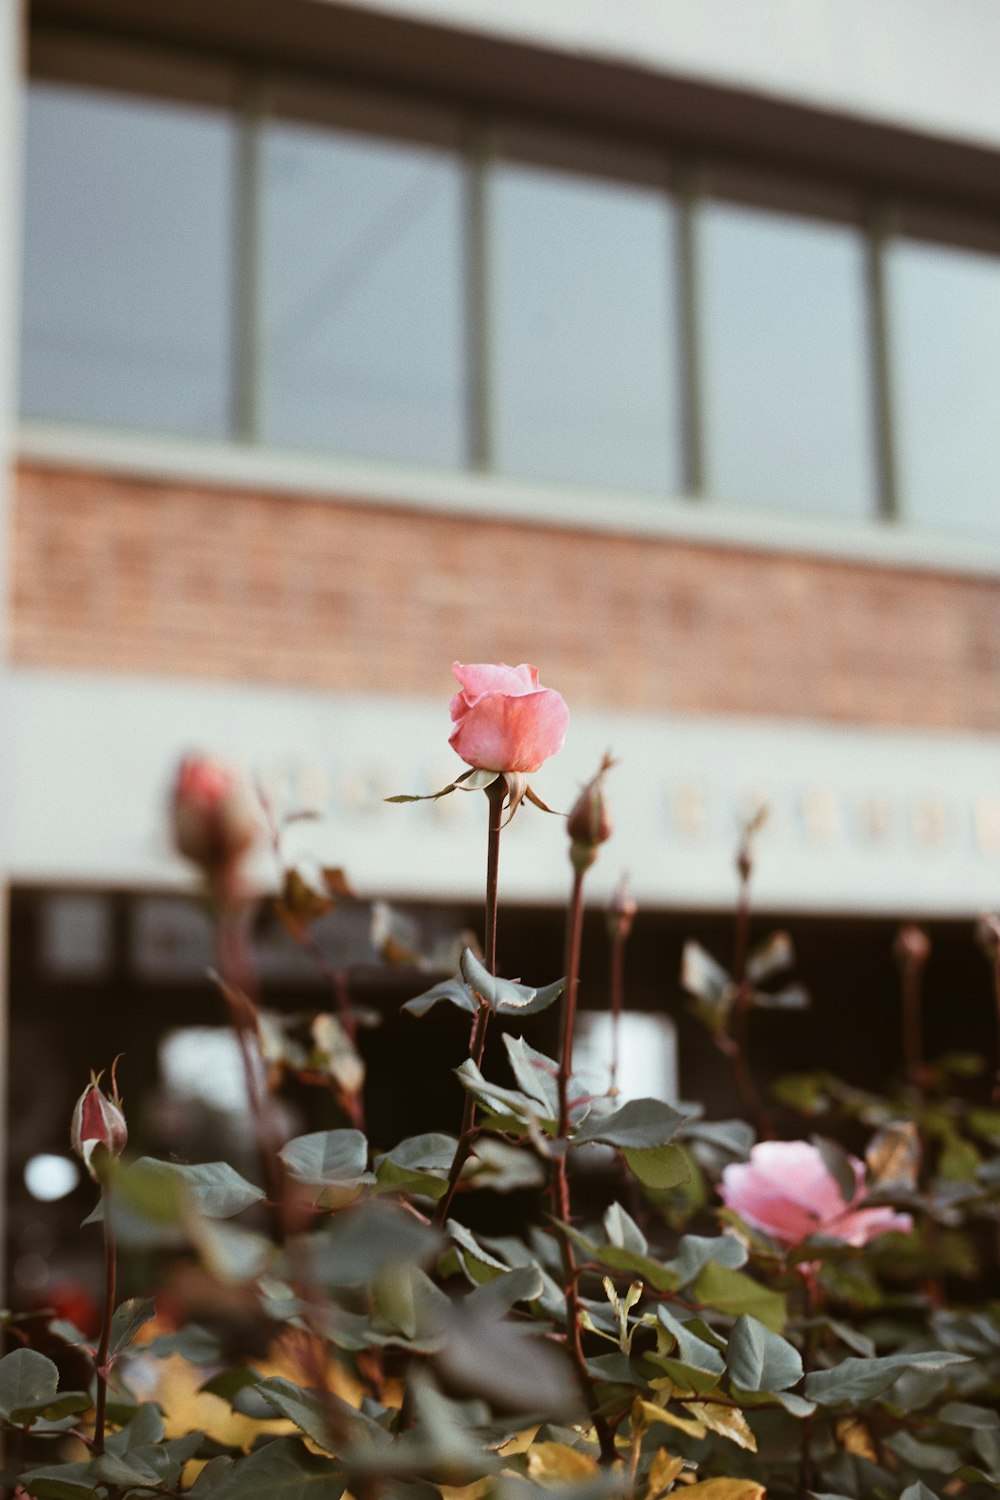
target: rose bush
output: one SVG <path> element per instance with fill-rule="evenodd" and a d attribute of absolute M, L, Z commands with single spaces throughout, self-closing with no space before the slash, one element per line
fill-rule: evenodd
<path fill-rule="evenodd" d="M 454 726 L 448 742 L 465 762 L 479 770 L 528 774 L 538 770 L 544 762 L 562 748 L 570 714 L 560 693 L 540 686 L 535 665 L 478 664 L 465 665 L 456 661 L 452 669 L 461 686 L 449 705 Z"/>
<path fill-rule="evenodd" d="M 744 1220 L 790 1248 L 815 1234 L 858 1248 L 886 1232 L 909 1232 L 912 1228 L 912 1217 L 886 1206 L 860 1207 L 866 1195 L 865 1165 L 855 1157 L 845 1158 L 855 1182 L 855 1190 L 847 1202 L 839 1184 L 818 1147 L 804 1141 L 763 1141 L 754 1146 L 746 1163 L 730 1163 L 723 1172 L 719 1192 L 724 1203 Z"/>

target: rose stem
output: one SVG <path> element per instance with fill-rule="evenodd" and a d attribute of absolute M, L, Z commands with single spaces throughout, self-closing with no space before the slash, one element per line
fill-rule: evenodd
<path fill-rule="evenodd" d="M 612 1034 L 610 1080 L 612 1096 L 617 1096 L 617 1081 L 620 1051 L 620 1023 L 624 1002 L 624 954 L 627 935 L 619 923 L 612 934 L 609 971 L 611 1002 Z"/>
<path fill-rule="evenodd" d="M 997 1014 L 998 1053 L 1000 1053 L 1000 931 L 994 933 L 994 990 Z M 992 1095 L 994 1102 L 1000 1102 L 1000 1066 L 998 1066 Z"/>
<path fill-rule="evenodd" d="M 350 1429 L 329 1383 L 325 1336 L 321 1333 L 323 1298 L 313 1279 L 307 1250 L 295 1231 L 294 1214 L 275 1135 L 273 1114 L 261 1089 L 256 1004 L 250 993 L 253 987 L 253 975 L 239 903 L 230 901 L 220 904 L 217 925 L 217 943 L 220 968 L 225 985 L 223 992 L 240 1052 L 248 1098 L 264 1180 L 267 1188 L 275 1240 L 288 1251 L 291 1286 L 305 1307 L 307 1333 L 302 1364 L 304 1373 L 318 1391 L 331 1436 L 345 1443 L 350 1441 Z M 365 1500 L 372 1492 L 367 1483 L 358 1500 Z"/>
<path fill-rule="evenodd" d="M 747 1034 L 751 995 L 751 987 L 747 976 L 750 912 L 750 882 L 753 866 L 748 832 L 741 844 L 737 859 L 737 868 L 740 883 L 736 914 L 734 944 L 734 976 L 736 990 L 731 1031 L 720 1038 L 720 1044 L 732 1067 L 735 1082 L 745 1110 L 753 1121 L 761 1138 L 770 1136 L 770 1125 L 754 1081 L 747 1058 Z"/>
<path fill-rule="evenodd" d="M 602 1460 L 609 1464 L 615 1461 L 616 1454 L 613 1435 L 604 1417 L 599 1414 L 593 1382 L 587 1367 L 579 1318 L 578 1275 L 573 1245 L 567 1230 L 571 1211 L 565 1144 L 569 1121 L 569 1089 L 579 978 L 583 920 L 583 871 L 575 868 L 566 930 L 564 1024 L 558 1079 L 560 1149 L 553 1160 L 552 1199 L 559 1237 L 564 1276 L 567 1348 L 576 1369 L 598 1437 Z"/>
<path fill-rule="evenodd" d="M 927 952 L 906 941 L 907 933 L 903 933 L 900 940 L 902 963 L 903 1040 L 906 1078 L 919 1098 L 923 1099 L 924 1071 L 922 1027 L 922 981 Z"/>
<path fill-rule="evenodd" d="M 327 983 L 339 1014 L 340 1023 L 353 1047 L 357 1042 L 357 1022 L 350 1000 L 349 988 L 344 973 L 333 966 L 310 930 L 307 922 L 296 920 L 286 927 L 294 939 L 310 957 Z M 347 1114 L 353 1127 L 365 1133 L 365 1110 L 362 1092 L 352 1094 L 334 1091 L 334 1097 Z M 280 874 L 284 867 L 281 849 L 281 833 L 279 825 L 268 804 L 264 803 L 270 838 Z"/>
<path fill-rule="evenodd" d="M 818 1286 L 814 1269 L 807 1265 L 799 1268 L 803 1278 L 804 1292 L 804 1312 L 807 1323 L 802 1356 L 804 1376 L 811 1372 L 814 1359 L 817 1329 L 813 1326 L 817 1305 Z M 812 1447 L 814 1414 L 804 1417 L 801 1430 L 800 1451 L 799 1500 L 805 1500 L 812 1487 L 813 1467 Z"/>
<path fill-rule="evenodd" d="M 108 1379 L 106 1369 L 109 1352 L 112 1321 L 115 1309 L 117 1280 L 117 1267 L 116 1244 L 111 1218 L 110 1196 L 106 1187 L 102 1187 L 104 1254 L 105 1258 L 105 1293 L 100 1338 L 95 1362 L 96 1384 L 94 1442 L 94 1452 L 101 1456 L 105 1450 L 105 1429 Z"/>
<path fill-rule="evenodd" d="M 503 808 L 508 789 L 505 777 L 501 774 L 485 789 L 489 805 L 485 913 L 485 961 L 490 973 L 497 974 L 496 945 L 499 855 Z M 476 1104 L 471 1094 L 466 1093 L 458 1142 L 449 1175 L 446 1191 L 439 1203 L 435 1217 L 438 1222 L 445 1222 L 455 1195 L 461 1173 L 470 1153 L 474 1137 Z M 490 1014 L 488 1005 L 480 1001 L 471 1033 L 469 1055 L 478 1069 L 482 1063 Z"/>

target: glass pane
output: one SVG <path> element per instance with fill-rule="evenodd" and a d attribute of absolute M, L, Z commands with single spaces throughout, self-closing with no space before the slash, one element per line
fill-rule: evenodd
<path fill-rule="evenodd" d="M 664 190 L 506 162 L 495 169 L 490 200 L 493 388 L 493 430 L 496 467 L 520 475 L 627 489 L 674 491 L 681 486 L 680 407 L 674 308 L 674 222 L 672 205 Z"/>
<path fill-rule="evenodd" d="M 30 86 L 27 113 L 27 171 L 21 378 L 23 411 L 27 416 L 218 435 L 229 427 L 231 402 L 232 192 L 236 129 L 227 114 L 210 109 L 39 82 Z"/>
<path fill-rule="evenodd" d="M 927 525 L 996 536 L 1000 533 L 1000 257 L 917 242 L 899 242 L 889 250 L 887 267 L 902 505 L 904 515 Z"/>
<path fill-rule="evenodd" d="M 274 123 L 265 132 L 263 176 L 263 332 L 264 434 L 270 439 L 299 446 L 452 465 L 462 464 L 466 457 L 463 312 L 463 166 L 456 153 L 428 146 L 302 124 Z"/>
<path fill-rule="evenodd" d="M 863 517 L 875 510 L 874 409 L 865 290 L 865 246 L 860 232 L 848 226 L 714 201 L 703 206 L 699 219 L 707 462 L 710 492 L 729 503 Z"/>

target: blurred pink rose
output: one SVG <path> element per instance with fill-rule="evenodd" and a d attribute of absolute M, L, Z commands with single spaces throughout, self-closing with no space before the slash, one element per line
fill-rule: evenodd
<path fill-rule="evenodd" d="M 186 758 L 179 768 L 172 795 L 172 822 L 175 845 L 181 854 L 210 871 L 235 864 L 249 849 L 261 831 L 257 808 L 244 779 L 235 768 L 206 756 L 193 755 Z"/>
<path fill-rule="evenodd" d="M 462 688 L 451 701 L 451 716 L 455 726 L 448 742 L 467 763 L 478 769 L 503 772 L 530 773 L 538 770 L 545 760 L 562 748 L 569 717 L 565 702 L 559 693 L 539 686 L 537 668 L 531 665 L 479 664 L 465 665 L 455 662 L 452 669 Z"/>
<path fill-rule="evenodd" d="M 749 1162 L 726 1166 L 719 1191 L 724 1203 L 751 1224 L 786 1245 L 793 1246 L 815 1233 L 859 1248 L 887 1231 L 909 1232 L 913 1227 L 911 1218 L 888 1207 L 857 1208 L 865 1196 L 865 1166 L 854 1157 L 848 1158 L 855 1175 L 856 1191 L 848 1203 L 816 1147 L 806 1142 L 765 1141 L 753 1146 Z"/>

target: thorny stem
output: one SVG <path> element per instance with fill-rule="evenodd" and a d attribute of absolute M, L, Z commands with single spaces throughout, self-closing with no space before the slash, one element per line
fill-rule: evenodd
<path fill-rule="evenodd" d="M 105 1292 L 101 1331 L 95 1363 L 96 1381 L 95 1419 L 93 1449 L 98 1456 L 104 1453 L 108 1376 L 107 1370 L 112 1322 L 114 1315 L 117 1291 L 117 1258 L 115 1237 L 111 1219 L 111 1206 L 107 1188 L 102 1186 L 103 1214 L 103 1229 L 105 1260 Z"/>
<path fill-rule="evenodd" d="M 559 1136 L 564 1137 L 569 1125 L 569 1102 L 568 1093 L 572 1064 L 583 920 L 583 872 L 575 869 L 566 931 L 564 1016 L 562 1047 L 560 1056 L 558 1078 L 559 1116 Z"/>
<path fill-rule="evenodd" d="M 752 860 L 746 840 L 741 847 L 737 862 L 740 884 L 735 923 L 734 950 L 734 977 L 736 989 L 731 1029 L 719 1037 L 719 1046 L 729 1060 L 744 1110 L 754 1122 L 759 1137 L 766 1138 L 771 1134 L 770 1123 L 756 1086 L 748 1061 L 747 1037 L 749 1012 L 751 1007 L 752 989 L 747 975 L 750 919 L 750 879 L 752 872 Z"/>
<path fill-rule="evenodd" d="M 604 1417 L 600 1414 L 593 1381 L 588 1370 L 582 1343 L 578 1286 L 578 1272 L 573 1245 L 568 1230 L 571 1210 L 565 1148 L 553 1161 L 552 1196 L 563 1267 L 566 1308 L 566 1343 L 599 1439 L 602 1461 L 611 1464 L 616 1456 L 613 1434 Z M 569 1123 L 569 1083 L 571 1071 L 583 922 L 583 871 L 575 868 L 567 923 L 565 961 L 566 978 L 563 1037 L 558 1076 L 559 1108 L 559 1135 L 564 1145 Z"/>
<path fill-rule="evenodd" d="M 901 928 L 897 936 L 895 951 L 901 970 L 903 1049 L 906 1078 L 919 1100 L 923 1100 L 927 1080 L 923 1052 L 922 1017 L 922 976 L 930 953 L 930 944 L 925 932 L 911 923 Z"/>
<path fill-rule="evenodd" d="M 817 1330 L 815 1326 L 815 1317 L 818 1289 L 814 1270 L 808 1267 L 800 1267 L 804 1286 L 804 1309 L 807 1326 L 803 1351 L 803 1371 L 806 1376 L 811 1371 L 815 1349 Z M 805 1417 L 801 1425 L 799 1488 L 800 1500 L 805 1500 L 812 1488 L 813 1470 L 812 1446 L 814 1423 L 814 1414 Z"/>
<path fill-rule="evenodd" d="M 1000 938 L 998 938 L 994 960 L 994 987 L 997 1015 L 998 1056 L 1000 1053 Z M 1000 1066 L 998 1066 L 993 1091 L 993 1102 L 1000 1102 Z"/>
<path fill-rule="evenodd" d="M 348 1417 L 330 1386 L 325 1337 L 322 1331 L 324 1300 L 314 1280 L 306 1248 L 295 1231 L 298 1227 L 281 1160 L 273 1110 L 262 1086 L 256 1004 L 252 995 L 254 978 L 246 943 L 245 929 L 238 906 L 231 904 L 222 906 L 218 917 L 217 939 L 224 994 L 239 1047 L 263 1176 L 271 1209 L 273 1232 L 277 1243 L 284 1247 L 288 1256 L 290 1285 L 304 1307 L 306 1330 L 302 1361 L 303 1373 L 319 1395 L 329 1431 L 337 1443 L 350 1443 Z M 359 1500 L 368 1500 L 376 1493 L 370 1484 L 358 1485 Z"/>
<path fill-rule="evenodd" d="M 499 853 L 503 808 L 508 789 L 505 777 L 500 775 L 485 789 L 489 805 L 484 933 L 486 966 L 494 976 L 497 970 L 496 959 Z M 435 1218 L 438 1223 L 445 1223 L 456 1192 L 461 1174 L 470 1153 L 474 1138 L 476 1104 L 471 1094 L 466 1093 L 459 1136 L 448 1179 L 447 1189 L 438 1205 Z M 470 1039 L 469 1055 L 478 1068 L 482 1064 L 490 1015 L 489 1007 L 484 1003 L 479 1003 Z"/>
<path fill-rule="evenodd" d="M 612 1042 L 610 1080 L 612 1096 L 617 1096 L 617 1084 L 620 1048 L 620 1021 L 624 1003 L 624 954 L 627 935 L 623 930 L 616 929 L 611 940 L 610 965 L 610 984 L 612 1027 Z"/>

